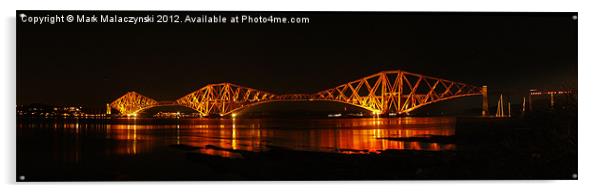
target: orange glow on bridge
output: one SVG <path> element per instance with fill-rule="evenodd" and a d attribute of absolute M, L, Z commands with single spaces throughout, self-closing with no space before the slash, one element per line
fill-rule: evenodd
<path fill-rule="evenodd" d="M 426 105 L 433 103 L 460 97 L 483 95 L 482 88 L 466 84 L 403 71 L 384 71 L 337 86 L 333 88 L 310 94 L 290 94 L 278 95 L 230 83 L 210 84 L 184 96 L 173 102 L 160 102 L 135 92 L 129 92 L 111 103 L 111 107 L 116 109 L 123 115 L 133 116 L 144 109 L 167 105 L 178 105 L 188 107 L 197 111 L 203 116 L 214 114 L 222 116 L 229 115 L 236 116 L 235 112 L 248 107 L 264 103 L 276 101 L 328 101 L 339 102 L 356 106 L 366 109 L 376 115 L 387 113 L 405 114 Z"/>

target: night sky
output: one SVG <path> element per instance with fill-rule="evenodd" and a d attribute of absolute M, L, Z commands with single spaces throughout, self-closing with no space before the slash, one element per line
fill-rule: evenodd
<path fill-rule="evenodd" d="M 75 104 L 100 107 L 131 90 L 158 100 L 173 100 L 211 83 L 230 82 L 278 94 L 291 93 L 311 93 L 323 90 L 384 70 L 403 70 L 476 85 L 488 85 L 492 94 L 502 92 L 517 95 L 531 88 L 564 88 L 577 86 L 577 21 L 572 18 L 577 13 L 374 13 L 262 12 L 261 15 L 310 16 L 311 24 L 71 24 L 37 25 L 17 23 L 17 104 L 24 105 L 33 103 L 56 104 Z M 230 12 L 223 15 L 244 14 L 241 12 Z M 45 13 L 24 12 L 33 15 Z M 210 11 L 196 14 L 212 14 Z"/>

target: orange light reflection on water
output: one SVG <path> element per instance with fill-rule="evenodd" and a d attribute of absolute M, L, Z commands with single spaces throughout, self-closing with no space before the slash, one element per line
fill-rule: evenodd
<path fill-rule="evenodd" d="M 452 150 L 456 148 L 455 144 L 428 143 L 415 141 L 391 140 L 391 138 L 412 138 L 433 136 L 454 136 L 455 118 L 435 117 L 437 118 L 377 118 L 303 119 L 182 119 L 175 123 L 157 124 L 150 120 L 138 119 L 134 121 L 101 124 L 97 123 L 84 123 L 80 122 L 59 124 L 55 123 L 26 125 L 18 125 L 25 128 L 50 128 L 56 132 L 66 132 L 76 136 L 92 136 L 97 135 L 116 143 L 104 149 L 107 154 L 135 155 L 155 151 L 160 148 L 166 148 L 175 144 L 199 147 L 198 152 L 206 154 L 227 157 L 241 157 L 236 151 L 252 151 L 256 152 L 268 150 L 272 147 L 276 147 L 306 151 L 316 151 L 346 153 L 378 153 L 384 150 L 403 150 L 436 151 Z M 80 151 L 79 147 L 73 147 L 75 154 L 74 159 L 78 159 Z M 84 139 L 78 137 L 76 146 Z"/>

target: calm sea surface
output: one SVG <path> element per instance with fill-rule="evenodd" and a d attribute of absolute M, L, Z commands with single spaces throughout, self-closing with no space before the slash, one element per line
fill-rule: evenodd
<path fill-rule="evenodd" d="M 240 156 L 230 150 L 263 151 L 274 147 L 298 150 L 346 153 L 377 153 L 387 149 L 437 151 L 454 150 L 455 144 L 443 144 L 393 140 L 389 138 L 425 137 L 433 135 L 444 136 L 454 135 L 455 118 L 447 117 L 411 118 L 349 118 L 327 119 L 243 119 L 173 119 L 169 120 L 153 119 L 119 119 L 103 120 L 69 119 L 51 119 L 21 120 L 17 121 L 18 153 L 27 154 L 36 153 L 36 149 L 43 149 L 52 155 L 51 158 L 39 158 L 55 161 L 78 161 L 83 151 L 94 151 L 103 155 L 125 155 L 152 154 L 158 148 L 173 145 L 179 145 L 199 147 L 199 153 L 227 157 L 235 157 Z"/>

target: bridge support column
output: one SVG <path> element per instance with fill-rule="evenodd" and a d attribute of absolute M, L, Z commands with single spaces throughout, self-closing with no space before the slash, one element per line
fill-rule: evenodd
<path fill-rule="evenodd" d="M 482 116 L 488 116 L 489 114 L 488 97 L 488 92 L 487 87 L 488 86 L 484 85 L 481 90 L 482 96 Z"/>
<path fill-rule="evenodd" d="M 554 93 L 551 93 L 550 96 L 550 107 L 553 108 L 554 108 L 555 101 L 554 100 Z"/>
<path fill-rule="evenodd" d="M 111 115 L 111 108 L 109 103 L 107 103 L 106 106 L 106 115 Z"/>

